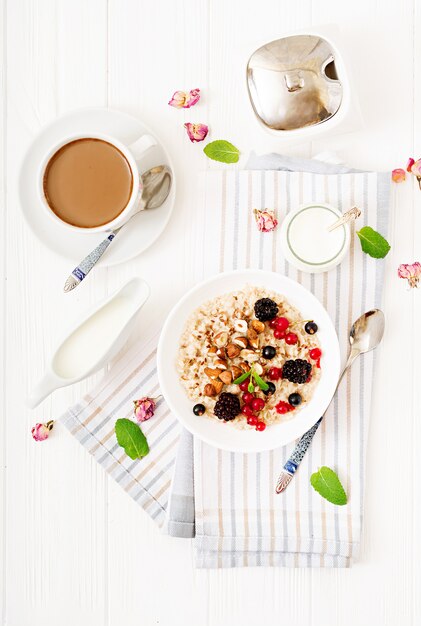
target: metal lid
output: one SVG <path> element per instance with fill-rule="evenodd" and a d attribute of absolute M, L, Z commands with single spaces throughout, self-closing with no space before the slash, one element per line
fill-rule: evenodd
<path fill-rule="evenodd" d="M 310 35 L 295 35 L 273 41 L 255 51 L 250 58 L 247 67 L 247 83 L 252 106 L 257 116 L 264 125 L 274 130 L 293 130 L 322 123 L 334 116 L 340 108 L 343 92 L 343 88 L 336 71 L 334 51 L 327 41 L 318 36 Z"/>

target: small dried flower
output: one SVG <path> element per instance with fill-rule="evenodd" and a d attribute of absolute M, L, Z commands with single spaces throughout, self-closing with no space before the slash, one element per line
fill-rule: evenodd
<path fill-rule="evenodd" d="M 405 181 L 406 179 L 406 171 L 401 168 L 397 168 L 399 169 L 394 169 L 392 172 L 392 181 L 396 183 L 401 183 Z"/>
<path fill-rule="evenodd" d="M 31 429 L 31 433 L 34 440 L 38 442 L 46 440 L 49 436 L 49 434 L 52 429 L 54 424 L 53 419 L 45 424 L 41 423 L 36 423 L 34 427 Z"/>
<path fill-rule="evenodd" d="M 407 163 L 406 170 L 408 173 L 412 173 L 411 172 L 412 165 L 416 162 L 415 161 L 412 157 L 410 158 L 409 158 Z"/>
<path fill-rule="evenodd" d="M 415 262 L 412 264 L 401 264 L 398 268 L 398 275 L 400 278 L 407 279 L 410 287 L 413 288 L 417 288 L 418 286 L 421 274 L 421 265 L 419 262 Z"/>
<path fill-rule="evenodd" d="M 156 399 L 147 397 L 140 398 L 142 399 L 134 401 L 134 414 L 138 422 L 143 422 L 149 420 L 154 414 L 156 407 Z"/>
<path fill-rule="evenodd" d="M 421 159 L 419 159 L 413 163 L 411 167 L 411 171 L 416 177 L 420 188 L 421 190 Z"/>
<path fill-rule="evenodd" d="M 254 209 L 254 214 L 258 230 L 262 232 L 270 232 L 274 230 L 278 225 L 278 221 L 275 217 L 275 213 L 273 210 L 267 209 L 262 210 Z"/>
<path fill-rule="evenodd" d="M 186 128 L 189 138 L 193 143 L 203 141 L 207 135 L 209 130 L 207 125 L 203 124 L 185 123 L 184 126 Z"/>
<path fill-rule="evenodd" d="M 176 108 L 183 108 L 187 109 L 195 105 L 199 101 L 200 97 L 200 89 L 195 89 L 189 91 L 191 92 L 177 91 L 175 92 L 172 97 L 168 104 Z"/>

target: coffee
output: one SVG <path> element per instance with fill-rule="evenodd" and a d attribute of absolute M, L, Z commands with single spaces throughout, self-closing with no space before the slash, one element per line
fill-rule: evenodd
<path fill-rule="evenodd" d="M 114 145 L 101 139 L 89 138 L 82 138 L 70 142 L 59 149 L 51 158 L 46 167 L 43 181 L 44 195 L 52 211 L 64 222 L 82 228 L 93 228 L 109 223 L 123 211 L 129 202 L 133 188 L 133 177 L 130 165 L 123 153 Z"/>

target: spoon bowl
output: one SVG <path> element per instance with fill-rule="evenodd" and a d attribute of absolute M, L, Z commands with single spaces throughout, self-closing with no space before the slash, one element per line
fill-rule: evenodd
<path fill-rule="evenodd" d="M 378 309 L 372 309 L 358 318 L 351 327 L 349 339 L 353 351 L 358 351 L 360 354 L 368 352 L 376 348 L 382 340 L 385 326 L 385 320 L 383 312 Z"/>

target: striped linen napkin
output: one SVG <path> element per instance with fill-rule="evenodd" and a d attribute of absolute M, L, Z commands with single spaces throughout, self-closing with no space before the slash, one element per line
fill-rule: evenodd
<path fill-rule="evenodd" d="M 275 495 L 274 488 L 279 471 L 292 451 L 293 444 L 271 452 L 245 455 L 218 450 L 182 432 L 163 401 L 159 402 L 155 418 L 142 425 L 151 449 L 147 458 L 132 462 L 117 445 L 114 433 L 115 420 L 132 414 L 132 400 L 143 395 L 156 396 L 159 388 L 156 374 L 155 353 L 159 329 L 155 329 L 124 355 L 94 391 L 65 413 L 62 419 L 66 426 L 121 486 L 170 534 L 183 537 L 195 536 L 197 566 L 206 568 L 260 565 L 326 567 L 346 567 L 358 553 L 361 530 L 365 456 L 374 354 L 364 356 L 346 377 L 293 481 L 284 494 Z M 315 201 L 328 202 L 344 210 L 355 204 L 363 209 L 362 221 L 387 235 L 389 199 L 388 175 L 363 172 L 327 173 L 272 171 L 211 172 L 203 176 L 201 209 L 195 212 L 186 235 L 186 261 L 192 269 L 192 284 L 220 271 L 253 267 L 284 273 L 313 291 L 327 309 L 335 324 L 345 361 L 349 329 L 354 319 L 367 309 L 379 305 L 383 263 L 363 254 L 357 241 L 353 237 L 350 253 L 340 266 L 328 273 L 308 275 L 294 269 L 284 260 L 279 243 L 279 230 L 267 235 L 257 231 L 252 214 L 252 208 L 275 208 L 280 219 L 290 210 L 301 204 Z M 309 477 L 320 465 L 328 465 L 337 471 L 349 496 L 348 506 L 336 507 L 322 499 L 310 486 Z M 274 156 L 274 167 L 288 168 L 288 159 Z M 303 169 L 313 167 L 314 162 L 302 163 Z M 262 164 L 256 159 L 252 166 L 257 168 Z"/>

